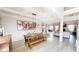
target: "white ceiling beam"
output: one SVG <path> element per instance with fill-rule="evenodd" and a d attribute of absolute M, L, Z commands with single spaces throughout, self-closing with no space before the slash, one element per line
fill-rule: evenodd
<path fill-rule="evenodd" d="M 18 16 L 25 16 L 26 18 L 30 16 L 32 18 L 35 16 L 25 14 L 11 9 L 2 7 L 1 9 L 0 7 L 0 11 L 1 10 L 12 13 Z M 32 12 L 39 14 L 37 17 L 37 18 L 41 16 L 41 17 L 45 17 L 43 16 L 45 15 L 46 18 L 46 15 L 44 14 L 39 12 L 40 11 L 37 11 L 33 9 L 34 11 Z"/>
<path fill-rule="evenodd" d="M 6 11 L 6 12 L 9 12 L 15 14 L 15 16 L 17 17 L 17 16 L 24 16 L 24 18 L 31 18 L 34 19 L 34 17 L 32 15 L 23 14 L 23 13 L 11 9 L 5 8 L 4 7 L 0 8 L 0 10 Z M 1 12 L 1 14 L 5 15 L 6 13 Z M 8 15 L 10 15 L 7 13 Z M 11 15 L 11 14 L 10 14 Z"/>
<path fill-rule="evenodd" d="M 1 10 L 2 10 L 13 13 L 20 15 L 24 15 L 23 14 L 14 10 L 3 7 L 1 8 L 0 9 Z"/>
<path fill-rule="evenodd" d="M 79 15 L 75 15 L 77 16 L 68 16 L 64 17 L 64 21 L 76 20 L 79 20 Z"/>
<path fill-rule="evenodd" d="M 17 16 L 5 13 L 1 12 L 0 13 L 1 15 L 0 16 L 2 17 L 6 16 L 10 17 L 19 18 Z"/>
<path fill-rule="evenodd" d="M 71 14 L 78 12 L 79 12 L 79 8 L 75 8 L 65 11 L 64 12 L 64 16 Z"/>

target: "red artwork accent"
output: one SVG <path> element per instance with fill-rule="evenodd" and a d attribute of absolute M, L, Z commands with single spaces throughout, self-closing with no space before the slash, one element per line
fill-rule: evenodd
<path fill-rule="evenodd" d="M 28 29 L 36 29 L 36 23 L 34 22 L 30 23 L 28 23 Z"/>
<path fill-rule="evenodd" d="M 36 22 L 31 22 L 30 24 L 30 22 L 18 20 L 17 23 L 18 28 L 17 26 L 18 30 L 23 30 L 32 29 L 36 29 Z"/>
<path fill-rule="evenodd" d="M 24 30 L 27 29 L 28 26 L 26 21 L 22 21 L 22 25 Z"/>

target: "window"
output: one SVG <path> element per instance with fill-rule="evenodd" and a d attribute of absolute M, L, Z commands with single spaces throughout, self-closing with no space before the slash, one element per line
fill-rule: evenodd
<path fill-rule="evenodd" d="M 59 30 L 59 26 L 57 24 L 55 27 L 55 31 L 58 31 Z"/>
<path fill-rule="evenodd" d="M 68 30 L 70 31 L 74 31 L 75 25 L 68 25 Z"/>
<path fill-rule="evenodd" d="M 49 27 L 49 28 L 47 29 L 52 30 L 54 29 L 52 25 L 50 26 Z"/>

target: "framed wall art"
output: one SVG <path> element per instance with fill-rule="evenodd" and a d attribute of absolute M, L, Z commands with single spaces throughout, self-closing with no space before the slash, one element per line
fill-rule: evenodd
<path fill-rule="evenodd" d="M 36 22 L 28 22 L 28 29 L 36 29 Z"/>
<path fill-rule="evenodd" d="M 27 30 L 28 29 L 28 25 L 27 21 L 25 21 L 17 20 L 17 29 L 20 30 Z"/>

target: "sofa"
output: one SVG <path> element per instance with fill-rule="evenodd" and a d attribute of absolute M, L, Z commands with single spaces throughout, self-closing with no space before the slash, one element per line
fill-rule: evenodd
<path fill-rule="evenodd" d="M 68 38 L 69 40 L 70 36 L 70 32 L 63 32 L 63 38 Z M 60 37 L 58 36 L 60 36 L 60 32 L 54 32 L 54 36 Z"/>

